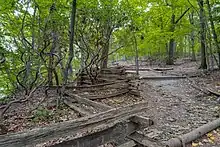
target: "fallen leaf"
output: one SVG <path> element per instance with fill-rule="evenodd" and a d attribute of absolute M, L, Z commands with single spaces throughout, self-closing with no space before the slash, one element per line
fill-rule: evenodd
<path fill-rule="evenodd" d="M 207 136 L 208 137 L 210 137 L 214 135 L 212 133 L 208 133 Z"/>
<path fill-rule="evenodd" d="M 215 137 L 213 136 L 212 135 L 209 139 L 213 141 L 215 140 Z"/>
<path fill-rule="evenodd" d="M 199 145 L 199 143 L 196 143 L 192 142 L 192 147 L 198 147 Z"/>
<path fill-rule="evenodd" d="M 208 138 L 209 143 L 214 144 L 213 140 L 209 139 Z"/>

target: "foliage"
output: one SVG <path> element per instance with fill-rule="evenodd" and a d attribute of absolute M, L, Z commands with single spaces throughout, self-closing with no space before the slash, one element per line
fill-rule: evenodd
<path fill-rule="evenodd" d="M 42 107 L 39 107 L 38 109 L 33 112 L 33 114 L 32 121 L 37 122 L 43 121 L 47 121 L 51 119 L 52 117 L 52 111 Z"/>
<path fill-rule="evenodd" d="M 193 31 L 195 33 L 194 44 L 195 51 L 198 55 L 200 48 L 199 41 L 199 8 L 196 1 L 176 0 L 149 0 L 145 1 L 135 0 L 82 0 L 77 2 L 76 21 L 74 45 L 74 57 L 70 69 L 73 73 L 70 77 L 70 81 L 75 78 L 75 73 L 86 66 L 95 67 L 99 67 L 104 56 L 106 49 L 109 56 L 110 60 L 120 59 L 123 57 L 131 58 L 135 56 L 134 43 L 134 34 L 136 37 L 139 56 L 145 58 L 152 56 L 164 58 L 167 56 L 168 43 L 171 38 L 175 39 L 176 48 L 175 52 L 176 57 L 181 56 L 192 52 L 192 48 L 190 36 Z M 27 93 L 34 87 L 44 80 L 51 84 L 48 78 L 52 78 L 52 84 L 62 85 L 64 80 L 64 70 L 69 54 L 69 40 L 71 0 L 36 0 L 32 1 L 28 0 L 9 0 L 5 1 L 0 1 L 0 62 L 4 57 L 5 61 L 0 63 L 0 96 L 8 95 L 17 89 L 25 89 Z M 220 7 L 218 1 L 210 0 L 216 31 L 218 35 L 220 33 L 219 16 Z M 175 25 L 175 30 L 171 31 L 172 24 L 171 19 L 172 15 L 175 15 L 176 19 L 181 18 L 179 22 Z M 189 15 L 194 12 L 194 24 L 190 24 Z M 180 17 L 188 8 L 190 10 L 182 17 Z M 210 28 L 207 17 L 206 24 Z M 94 58 L 97 58 L 94 63 Z"/>

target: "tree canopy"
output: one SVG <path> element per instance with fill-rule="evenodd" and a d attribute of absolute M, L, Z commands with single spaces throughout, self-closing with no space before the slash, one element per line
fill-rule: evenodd
<path fill-rule="evenodd" d="M 103 68 L 107 67 L 109 61 L 119 60 L 126 57 L 132 59 L 135 57 L 140 60 L 146 58 L 156 58 L 168 64 L 174 64 L 177 57 L 189 56 L 195 61 L 197 56 L 201 62 L 201 68 L 210 68 L 209 59 L 215 61 L 218 66 L 220 57 L 219 38 L 220 29 L 219 20 L 220 3 L 213 0 L 142 0 L 92 0 L 88 1 L 84 0 L 79 1 L 75 0 L 8 0 L 6 1 L 0 1 L 0 69 L 0 96 L 10 95 L 17 90 L 22 89 L 28 93 L 32 89 L 42 83 L 46 85 L 62 85 L 76 78 L 76 73 L 93 68 Z M 200 50 L 204 53 L 200 56 Z M 205 65 L 208 60 L 208 66 Z"/>

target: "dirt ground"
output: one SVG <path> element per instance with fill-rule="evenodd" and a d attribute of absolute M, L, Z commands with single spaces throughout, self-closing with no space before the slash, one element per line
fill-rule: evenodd
<path fill-rule="evenodd" d="M 216 119 L 219 117 L 219 102 L 217 97 L 210 95 L 206 95 L 202 92 L 192 87 L 191 82 L 187 79 L 183 79 L 169 80 L 163 79 L 165 80 L 142 80 L 142 97 L 149 103 L 149 107 L 151 111 L 145 113 L 145 115 L 155 121 L 155 125 L 151 127 L 144 130 L 145 135 L 156 140 L 161 141 L 165 141 L 169 139 L 189 132 L 198 127 Z M 194 80 L 197 86 L 211 88 L 215 90 L 213 91 L 218 91 L 219 86 L 218 85 L 220 81 L 219 71 L 211 72 L 205 72 L 198 69 L 198 64 L 192 62 L 184 61 L 186 62 L 180 61 L 178 62 L 183 62 L 175 66 L 171 66 L 175 69 L 169 71 L 163 72 L 152 71 L 140 72 L 140 77 L 153 76 L 159 76 L 176 75 L 180 76 L 184 75 L 189 76 L 198 75 L 198 77 L 190 78 L 190 79 Z M 208 135 L 206 135 L 192 143 L 187 145 L 188 147 L 193 146 L 202 146 L 207 147 L 216 146 L 220 146 L 219 135 L 219 131 L 218 129 L 212 132 Z M 215 137 L 210 138 L 210 134 Z"/>
<path fill-rule="evenodd" d="M 140 98 L 128 95 L 124 95 L 117 97 L 98 101 L 113 107 L 119 107 L 137 102 L 143 100 L 148 102 L 149 111 L 142 113 L 147 117 L 151 118 L 156 124 L 142 131 L 146 136 L 159 141 L 165 141 L 169 139 L 186 133 L 198 127 L 218 118 L 220 114 L 220 102 L 217 96 L 207 95 L 193 87 L 190 81 L 186 78 L 183 79 L 177 79 L 169 80 L 165 79 L 155 80 L 148 80 L 142 79 L 140 80 L 141 88 L 141 96 Z M 46 126 L 46 125 L 58 122 L 67 121 L 71 119 L 76 119 L 80 117 L 80 115 L 64 105 L 60 109 L 58 112 L 56 109 L 56 102 L 54 98 L 58 97 L 54 89 L 49 92 L 49 97 L 45 100 L 42 106 L 43 108 L 47 108 L 47 112 L 41 111 L 45 114 L 47 119 L 37 117 L 36 111 L 32 111 L 44 98 L 44 89 L 38 89 L 35 93 L 31 100 L 22 104 L 17 104 L 12 106 L 5 116 L 5 125 L 9 128 L 9 132 L 16 132 L 41 126 Z M 196 62 L 192 62 L 186 59 L 177 61 L 175 66 L 161 66 L 164 67 L 171 67 L 174 69 L 160 72 L 153 70 L 140 72 L 140 77 L 177 75 L 180 76 L 194 76 L 190 79 L 194 80 L 196 85 L 202 87 L 208 87 L 217 92 L 220 90 L 220 72 L 216 71 L 210 72 L 198 70 L 198 65 Z M 187 147 L 193 146 L 214 147 L 220 146 L 220 130 L 216 129 L 197 140 L 187 145 Z M 160 66 L 151 66 L 143 64 L 141 67 L 148 68 L 154 68 Z M 129 66 L 128 64 L 123 62 L 118 64 Z"/>

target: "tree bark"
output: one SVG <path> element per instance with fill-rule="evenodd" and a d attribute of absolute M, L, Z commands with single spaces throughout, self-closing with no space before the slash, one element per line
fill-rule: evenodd
<path fill-rule="evenodd" d="M 219 60 L 218 58 L 218 66 L 220 69 L 220 46 L 218 40 L 218 38 L 215 28 L 212 15 L 211 11 L 211 7 L 209 1 L 210 0 L 206 0 L 208 10 L 209 18 L 210 23 L 213 37 L 213 39 L 217 48 L 218 56 Z"/>
<path fill-rule="evenodd" d="M 66 64 L 64 78 L 64 82 L 66 83 L 68 79 L 69 73 L 69 69 L 70 69 L 74 54 L 73 50 L 74 36 L 75 21 L 76 11 L 76 0 L 73 0 L 72 3 L 72 10 L 71 15 L 70 28 L 69 49 L 69 56 L 68 60 Z"/>
<path fill-rule="evenodd" d="M 171 38 L 169 42 L 168 58 L 167 63 L 169 65 L 173 65 L 174 63 L 174 54 L 175 46 L 175 42 L 174 38 Z M 171 22 L 171 26 L 170 30 L 173 34 L 175 30 L 175 14 L 172 14 Z"/>
<path fill-rule="evenodd" d="M 167 64 L 169 65 L 173 65 L 174 63 L 174 56 L 175 48 L 176 44 L 175 46 L 175 40 L 173 36 L 170 40 L 169 45 L 168 55 Z M 170 32 L 174 33 L 176 24 L 178 24 L 178 23 L 190 9 L 191 8 L 187 8 L 181 15 L 177 20 L 175 20 L 175 16 L 174 11 L 171 18 L 171 25 Z"/>
<path fill-rule="evenodd" d="M 191 47 L 192 55 L 191 59 L 192 61 L 196 61 L 195 48 L 195 33 L 193 29 L 190 35 L 190 39 Z M 194 27 L 194 12 L 192 11 L 189 15 L 189 20 L 191 25 Z"/>
<path fill-rule="evenodd" d="M 139 61 L 138 48 L 137 43 L 137 39 L 135 35 L 135 32 L 133 33 L 134 41 L 135 54 L 135 58 L 136 70 L 136 75 L 139 75 L 139 62 L 138 59 Z"/>
<path fill-rule="evenodd" d="M 206 35 L 205 20 L 205 16 L 204 5 L 204 1 L 202 0 L 198 0 L 198 4 L 200 9 L 199 19 L 200 17 L 200 36 L 201 52 L 201 63 L 200 68 L 205 69 L 207 69 L 206 52 Z"/>

